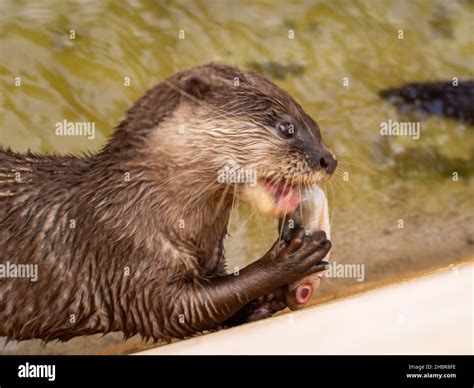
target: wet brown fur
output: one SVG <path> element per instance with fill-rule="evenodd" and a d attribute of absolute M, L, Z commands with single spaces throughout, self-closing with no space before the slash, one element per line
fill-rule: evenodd
<path fill-rule="evenodd" d="M 38 282 L 27 279 L 0 278 L 0 335 L 19 340 L 34 338 L 68 340 L 74 336 L 121 331 L 128 337 L 138 333 L 146 338 L 163 339 L 186 336 L 219 325 L 252 300 L 315 270 L 318 260 L 308 249 L 316 242 L 299 237 L 299 246 L 285 247 L 281 243 L 237 280 L 225 275 L 223 244 L 234 196 L 239 196 L 240 185 L 222 185 L 216 181 L 217 171 L 227 163 L 256 169 L 259 176 L 282 179 L 303 185 L 321 178 L 308 160 L 311 156 L 300 145 L 291 145 L 272 131 L 277 117 L 289 113 L 305 131 L 305 144 L 314 149 L 323 148 L 318 126 L 287 93 L 256 73 L 228 66 L 209 64 L 176 74 L 151 89 L 130 109 L 103 150 L 96 154 L 81 156 L 58 156 L 15 153 L 8 149 L 0 149 L 0 240 L 1 262 L 38 264 Z M 294 256 L 304 245 L 306 250 L 305 257 L 314 258 L 303 269 Z M 320 256 L 329 249 L 328 242 L 319 236 Z"/>

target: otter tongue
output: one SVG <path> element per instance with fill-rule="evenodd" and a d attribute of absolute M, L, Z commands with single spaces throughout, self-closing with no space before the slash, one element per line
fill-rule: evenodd
<path fill-rule="evenodd" d="M 293 212 L 299 204 L 299 198 L 298 194 L 296 190 L 290 186 L 284 183 L 280 183 L 276 185 L 276 190 L 274 196 L 276 204 L 276 207 L 280 210 L 284 212 Z"/>
<path fill-rule="evenodd" d="M 272 197 L 275 202 L 275 205 L 278 210 L 283 213 L 289 213 L 294 211 L 297 207 L 299 203 L 299 197 L 298 193 L 295 189 L 285 182 L 273 183 L 269 180 L 265 180 L 261 183 L 266 190 Z"/>

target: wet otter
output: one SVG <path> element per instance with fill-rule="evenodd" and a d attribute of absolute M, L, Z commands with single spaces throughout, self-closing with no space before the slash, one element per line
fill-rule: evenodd
<path fill-rule="evenodd" d="M 322 142 L 319 127 L 287 93 L 256 73 L 222 65 L 209 64 L 175 74 L 149 91 L 129 110 L 106 146 L 97 154 L 82 156 L 49 156 L 0 150 L 0 246 L 3 265 L 38 265 L 37 282 L 8 276 L 0 279 L 0 335 L 19 340 L 34 338 L 67 340 L 75 336 L 120 331 L 127 337 L 137 334 L 154 339 L 169 339 L 265 316 L 282 307 L 278 297 L 282 286 L 322 269 L 320 262 L 332 246 L 322 231 L 308 235 L 297 229 L 290 242 L 279 241 L 261 258 L 240 271 L 238 275 L 226 274 L 223 243 L 234 199 L 249 203 L 264 213 L 280 216 L 293 210 L 298 205 L 298 187 L 327 179 L 336 167 L 335 159 Z M 218 171 L 228 168 L 256 171 L 257 182 L 218 182 Z M 273 203 L 258 200 L 262 195 L 271 196 Z"/>

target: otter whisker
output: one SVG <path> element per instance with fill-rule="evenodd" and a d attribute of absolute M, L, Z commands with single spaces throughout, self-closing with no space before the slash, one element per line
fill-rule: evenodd
<path fill-rule="evenodd" d="M 235 218 L 234 214 L 237 213 L 235 210 L 236 196 L 238 195 L 237 190 L 237 183 L 234 183 L 234 187 L 233 194 L 232 203 L 230 213 L 229 225 L 232 223 L 230 222 L 234 222 L 234 218 Z"/>
<path fill-rule="evenodd" d="M 305 225 L 304 218 L 303 218 L 304 216 L 302 207 L 300 204 L 299 208 L 300 214 L 300 219 L 302 220 L 302 224 Z M 299 183 L 298 186 L 299 197 L 300 203 L 301 204 L 302 197 L 302 193 L 301 188 L 302 183 Z"/>
<path fill-rule="evenodd" d="M 332 198 L 331 211 L 331 219 L 330 224 L 333 225 L 334 218 L 335 212 L 335 194 L 333 186 L 333 182 L 332 181 L 328 181 L 330 189 L 331 189 Z M 327 198 L 327 195 L 326 196 Z"/>
<path fill-rule="evenodd" d="M 281 241 L 283 233 L 284 228 L 286 221 L 286 212 L 283 216 L 283 217 L 279 233 L 278 240 Z"/>
<path fill-rule="evenodd" d="M 339 188 L 345 193 L 348 193 L 348 191 L 341 180 L 342 179 L 343 181 L 343 179 L 340 175 L 336 175 L 335 178 L 336 179 L 333 179 L 334 182 L 337 186 Z"/>
<path fill-rule="evenodd" d="M 365 195 L 361 192 L 357 186 L 353 184 L 350 180 L 345 180 L 343 181 L 347 183 L 351 186 L 357 191 L 357 193 L 363 197 L 364 197 L 364 200 L 366 200 Z"/>
<path fill-rule="evenodd" d="M 257 208 L 254 208 L 251 212 L 249 216 L 244 222 L 241 226 L 239 230 L 236 232 L 236 236 L 240 236 L 242 233 L 242 232 L 246 227 L 249 221 L 254 214 L 257 210 Z"/>
<path fill-rule="evenodd" d="M 284 227 L 286 222 L 286 218 L 287 214 L 285 213 L 283 216 L 283 218 L 280 229 L 279 234 L 279 240 L 283 239 L 282 238 Z M 284 188 L 286 189 L 287 183 L 286 179 Z M 293 178 L 292 181 L 293 183 L 294 176 L 293 174 Z"/>
<path fill-rule="evenodd" d="M 230 187 L 231 183 L 227 183 L 226 187 L 225 188 L 222 193 L 217 206 L 216 209 L 216 219 L 221 209 L 228 191 L 229 187 Z"/>
<path fill-rule="evenodd" d="M 262 217 L 261 213 L 257 211 L 255 214 L 256 214 L 256 216 L 255 218 L 257 219 L 259 226 L 262 237 L 266 234 L 264 229 L 263 224 L 261 219 Z M 254 209 L 257 210 L 259 209 Z"/>
<path fill-rule="evenodd" d="M 367 166 L 362 164 L 358 164 L 351 162 L 346 161 L 338 158 L 338 163 L 352 166 L 363 169 L 364 170 L 369 173 L 375 175 L 384 176 L 386 175 L 379 171 L 377 171 Z"/>

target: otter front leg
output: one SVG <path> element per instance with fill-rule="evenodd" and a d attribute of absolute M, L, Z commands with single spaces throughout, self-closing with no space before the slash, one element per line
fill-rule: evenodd
<path fill-rule="evenodd" d="M 238 276 L 231 274 L 221 277 L 189 282 L 181 288 L 172 305 L 173 307 L 168 318 L 170 324 L 167 329 L 172 329 L 166 334 L 172 337 L 181 337 L 204 330 L 213 329 L 228 319 L 250 302 L 300 278 L 320 270 L 320 263 L 332 246 L 324 232 L 316 232 L 306 236 L 303 230 L 298 230 L 289 244 L 280 240 L 260 259 L 241 270 Z"/>
<path fill-rule="evenodd" d="M 252 322 L 270 317 L 276 313 L 288 307 L 283 290 L 288 286 L 285 285 L 247 304 L 234 315 L 224 322 L 224 327 L 230 327 L 239 325 L 245 323 Z M 322 261 L 315 272 L 325 271 L 327 265 L 324 261 Z"/>

